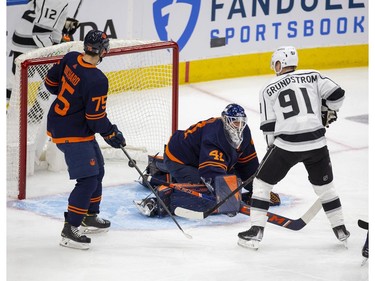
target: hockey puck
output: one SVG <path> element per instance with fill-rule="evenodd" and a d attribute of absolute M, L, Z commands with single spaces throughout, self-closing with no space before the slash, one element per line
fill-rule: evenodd
<path fill-rule="evenodd" d="M 134 160 L 129 160 L 128 165 L 128 166 L 132 168 L 135 167 L 136 163 L 136 161 Z"/>

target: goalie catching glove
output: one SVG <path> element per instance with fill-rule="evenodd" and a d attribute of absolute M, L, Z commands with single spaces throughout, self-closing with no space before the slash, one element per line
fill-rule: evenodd
<path fill-rule="evenodd" d="M 108 133 L 102 134 L 101 135 L 106 142 L 112 147 L 116 148 L 120 148 L 126 146 L 126 142 L 124 137 L 121 131 L 119 131 L 116 125 L 112 125 L 112 127 L 110 131 Z"/>
<path fill-rule="evenodd" d="M 336 121 L 337 119 L 337 111 L 329 109 L 326 105 L 325 101 L 324 99 L 322 105 L 321 110 L 322 122 L 323 126 L 327 127 L 328 128 L 330 124 Z"/>

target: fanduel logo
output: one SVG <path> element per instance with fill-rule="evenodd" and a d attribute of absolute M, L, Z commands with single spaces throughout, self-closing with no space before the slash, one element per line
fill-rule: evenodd
<path fill-rule="evenodd" d="M 196 25 L 200 9 L 201 0 L 156 0 L 153 5 L 153 14 L 154 22 L 159 38 L 164 41 L 172 40 L 176 42 L 179 46 L 180 51 L 182 50 L 190 38 L 193 32 Z M 191 11 L 186 24 L 180 36 L 175 34 L 168 34 L 168 25 L 179 24 L 181 23 L 173 23 L 169 21 L 170 14 L 162 11 L 168 8 L 171 8 L 173 4 L 176 5 L 181 4 L 185 4 L 180 6 L 186 11 L 186 4 L 192 6 L 191 7 Z M 178 38 L 176 41 L 176 37 Z"/>

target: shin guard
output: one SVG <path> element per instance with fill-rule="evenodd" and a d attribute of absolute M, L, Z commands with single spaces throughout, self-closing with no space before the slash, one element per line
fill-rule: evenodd
<path fill-rule="evenodd" d="M 324 210 L 329 220 L 332 227 L 333 228 L 337 226 L 344 225 L 344 219 L 340 199 L 338 195 L 332 182 L 325 185 L 319 186 L 313 185 L 314 191 L 319 197 L 321 201 Z"/>
<path fill-rule="evenodd" d="M 255 178 L 253 182 L 253 192 L 250 215 L 251 225 L 259 226 L 264 227 L 267 221 L 267 214 L 270 204 L 270 195 L 273 185 L 267 183 L 257 178 Z"/>

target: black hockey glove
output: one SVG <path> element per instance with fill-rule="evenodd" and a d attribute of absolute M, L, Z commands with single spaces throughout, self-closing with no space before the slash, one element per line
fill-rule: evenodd
<path fill-rule="evenodd" d="M 322 122 L 323 126 L 324 126 L 328 128 L 330 124 L 337 120 L 337 112 L 333 110 L 329 110 L 325 111 L 322 111 Z"/>
<path fill-rule="evenodd" d="M 126 146 L 126 142 L 124 137 L 121 131 L 119 131 L 116 125 L 113 125 L 111 129 L 108 133 L 102 134 L 101 135 L 107 143 L 108 144 L 112 147 L 116 148 L 120 148 Z"/>
<path fill-rule="evenodd" d="M 322 104 L 321 111 L 322 122 L 323 126 L 327 127 L 328 128 L 330 124 L 337 120 L 337 111 L 329 109 L 326 104 L 326 100 L 322 100 Z"/>
<path fill-rule="evenodd" d="M 80 25 L 79 21 L 73 18 L 69 18 L 68 16 L 64 25 L 63 31 L 63 35 L 67 35 L 70 36 L 74 34 Z"/>

